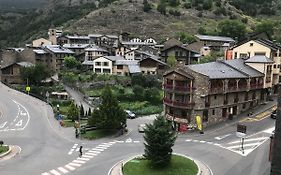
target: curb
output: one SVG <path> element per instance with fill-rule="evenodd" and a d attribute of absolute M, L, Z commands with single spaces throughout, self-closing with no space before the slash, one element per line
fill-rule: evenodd
<path fill-rule="evenodd" d="M 0 154 L 0 158 L 2 158 L 6 156 L 10 153 L 12 149 L 11 150 L 11 146 L 7 145 L 2 145 L 4 146 L 8 146 L 9 148 L 9 150 L 7 152 Z"/>
<path fill-rule="evenodd" d="M 118 168 L 116 167 L 120 165 L 122 166 L 118 167 L 119 168 L 118 173 L 119 171 L 118 175 L 123 175 L 123 174 L 122 170 L 124 165 L 131 160 L 138 157 L 142 157 L 144 155 L 140 154 L 138 155 L 136 155 L 131 157 L 127 159 L 124 159 L 120 161 L 113 165 L 115 166 L 111 167 L 108 173 L 108 175 L 112 175 L 112 171 L 114 168 Z M 196 175 L 202 175 L 202 171 L 200 167 L 200 164 L 205 166 L 208 170 L 210 174 L 211 175 L 213 175 L 213 173 L 211 169 L 210 170 L 209 166 L 202 162 L 185 155 L 177 153 L 173 153 L 173 155 L 176 155 L 184 157 L 189 159 L 193 161 L 196 165 L 198 169 L 198 171 Z"/>

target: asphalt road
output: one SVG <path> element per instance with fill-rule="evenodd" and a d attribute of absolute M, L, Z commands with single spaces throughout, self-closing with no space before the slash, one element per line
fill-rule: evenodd
<path fill-rule="evenodd" d="M 143 138 L 143 134 L 139 133 L 137 129 L 138 124 L 153 122 L 153 117 L 145 117 L 129 120 L 128 121 L 129 134 L 119 137 L 111 137 L 93 141 L 79 140 L 74 137 L 73 128 L 64 129 L 59 127 L 58 123 L 52 116 L 52 112 L 50 106 L 34 98 L 7 88 L 0 83 L 0 140 L 4 140 L 6 144 L 13 145 L 17 145 L 21 147 L 21 152 L 12 159 L 0 162 L 1 175 L 33 174 L 52 175 L 72 174 L 73 175 L 106 175 L 112 166 L 119 161 L 144 152 Z M 236 124 L 221 124 L 210 130 L 206 130 L 204 135 L 200 135 L 196 131 L 185 134 L 179 134 L 175 145 L 173 148 L 174 152 L 184 154 L 199 160 L 206 164 L 211 168 L 214 175 L 264 175 L 268 169 L 269 138 L 271 131 L 266 129 L 274 127 L 274 120 L 266 117 L 261 120 L 251 121 L 241 121 L 247 125 L 248 133 L 244 143 L 244 153 L 242 153 L 240 139 L 235 135 L 236 128 Z M 79 158 L 79 145 L 83 145 L 83 155 Z"/>

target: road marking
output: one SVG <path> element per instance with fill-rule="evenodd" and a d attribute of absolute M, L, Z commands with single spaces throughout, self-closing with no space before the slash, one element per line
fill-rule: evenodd
<path fill-rule="evenodd" d="M 74 160 L 71 162 L 75 163 L 79 163 L 82 164 L 86 163 L 86 161 L 78 160 Z"/>
<path fill-rule="evenodd" d="M 98 151 L 95 151 L 89 150 L 91 151 L 87 151 L 91 153 L 95 153 L 98 154 L 102 152 Z"/>
<path fill-rule="evenodd" d="M 206 141 L 202 140 L 201 139 L 200 143 L 206 143 Z"/>
<path fill-rule="evenodd" d="M 67 164 L 69 165 L 76 166 L 76 167 L 80 167 L 81 165 L 81 164 L 70 162 L 72 163 Z"/>
<path fill-rule="evenodd" d="M 100 152 L 104 151 L 104 149 L 100 149 L 94 148 L 91 150 L 96 151 L 102 151 Z"/>
<path fill-rule="evenodd" d="M 73 171 L 77 168 L 75 168 L 69 165 L 65 165 L 66 168 L 72 171 Z"/>
<path fill-rule="evenodd" d="M 270 134 L 272 134 L 275 129 L 275 127 L 274 127 L 267 129 L 263 131 L 262 132 Z"/>
<path fill-rule="evenodd" d="M 98 154 L 88 152 L 84 154 L 87 154 L 85 155 L 95 156 Z"/>
<path fill-rule="evenodd" d="M 241 147 L 240 143 L 239 145 L 231 146 L 225 148 L 231 149 L 236 148 L 240 148 Z M 248 144 L 244 144 L 243 147 L 247 147 L 257 145 L 257 143 L 252 143 Z"/>
<path fill-rule="evenodd" d="M 233 134 L 227 134 L 222 136 L 218 137 L 220 136 L 214 138 L 217 140 L 221 140 Z"/>
<path fill-rule="evenodd" d="M 246 139 L 244 139 L 244 144 L 246 142 L 257 141 L 267 139 L 267 137 L 260 137 L 260 138 Z M 238 141 L 234 141 L 227 144 L 232 144 L 241 143 L 241 140 L 236 140 Z"/>
<path fill-rule="evenodd" d="M 49 173 L 45 172 L 40 175 L 51 175 Z"/>
<path fill-rule="evenodd" d="M 190 139 L 186 139 L 188 140 L 184 140 L 187 142 L 193 141 Z"/>
<path fill-rule="evenodd" d="M 132 141 L 135 143 L 140 143 L 140 141 Z"/>
<path fill-rule="evenodd" d="M 0 127 L 0 128 L 4 128 L 7 123 L 8 122 L 5 122 L 1 124 Z"/>
<path fill-rule="evenodd" d="M 58 170 L 59 170 L 65 174 L 69 172 L 69 171 L 63 168 L 64 167 L 59 167 Z"/>
<path fill-rule="evenodd" d="M 27 122 L 26 122 L 24 127 L 21 128 L 24 130 L 26 128 L 30 120 L 30 116 L 28 111 L 23 105 L 18 102 L 14 100 L 12 101 L 18 105 L 19 108 L 19 106 L 23 108 L 25 111 L 27 115 Z"/>
<path fill-rule="evenodd" d="M 19 127 L 22 126 L 23 122 L 21 119 L 19 122 L 14 125 L 17 126 Z"/>
<path fill-rule="evenodd" d="M 82 156 L 83 159 L 84 157 L 87 158 L 93 158 L 95 156 L 83 155 Z"/>
<path fill-rule="evenodd" d="M 50 172 L 55 175 L 62 175 L 60 173 L 55 170 L 51 170 Z"/>
<path fill-rule="evenodd" d="M 131 137 L 130 139 L 129 137 L 128 140 L 127 138 L 125 142 L 127 143 L 131 143 L 132 141 Z"/>
<path fill-rule="evenodd" d="M 80 157 L 76 159 L 79 159 L 77 160 L 89 161 L 91 159 L 87 158 Z"/>

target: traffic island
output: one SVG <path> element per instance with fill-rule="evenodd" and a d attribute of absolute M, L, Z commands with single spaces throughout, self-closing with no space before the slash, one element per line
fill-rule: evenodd
<path fill-rule="evenodd" d="M 145 174 L 162 175 L 187 175 L 185 174 L 192 175 L 212 175 L 212 171 L 210 170 L 208 166 L 201 162 L 202 161 L 195 160 L 184 155 L 177 154 L 173 154 L 171 161 L 171 163 L 168 167 L 164 168 L 160 168 L 156 169 L 149 166 L 149 161 L 145 159 L 141 156 L 135 156 L 127 160 L 123 160 L 114 165 L 109 172 L 108 175 L 141 175 Z"/>
<path fill-rule="evenodd" d="M 1 147 L 0 145 L 0 158 L 1 158 L 7 155 L 11 152 L 11 148 L 10 147 L 6 145 L 2 145 Z"/>

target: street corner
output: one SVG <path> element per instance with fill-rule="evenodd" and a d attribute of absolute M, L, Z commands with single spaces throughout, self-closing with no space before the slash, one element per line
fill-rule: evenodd
<path fill-rule="evenodd" d="M 15 145 L 6 145 L 9 146 L 9 150 L 7 152 L 0 154 L 0 162 L 11 159 L 12 158 L 19 154 L 20 154 L 21 150 L 21 148 L 19 146 Z"/>

